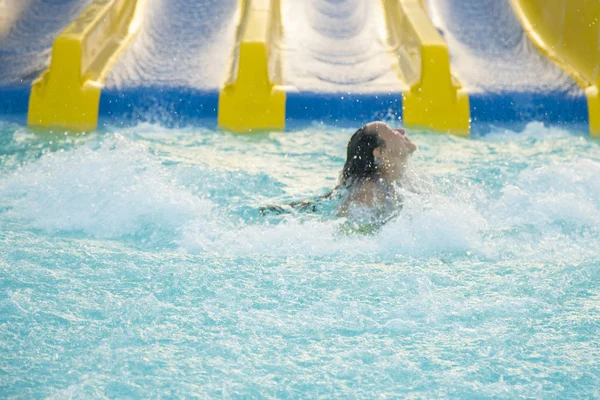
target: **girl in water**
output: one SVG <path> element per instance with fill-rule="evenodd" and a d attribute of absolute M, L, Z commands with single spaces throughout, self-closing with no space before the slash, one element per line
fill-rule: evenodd
<path fill-rule="evenodd" d="M 315 213 L 323 202 L 336 199 L 338 206 L 335 214 L 341 217 L 346 217 L 351 230 L 365 232 L 373 231 L 395 216 L 402 207 L 402 199 L 398 191 L 400 181 L 404 175 L 411 155 L 416 151 L 417 147 L 407 136 L 403 129 L 394 129 L 383 122 L 372 122 L 355 131 L 348 144 L 346 161 L 341 173 L 338 187 L 317 199 L 291 203 L 288 207 L 270 206 L 261 208 L 261 214 L 272 213 L 279 214 L 295 210 Z"/>
<path fill-rule="evenodd" d="M 343 203 L 339 211 L 339 215 L 347 217 L 350 222 L 359 226 L 381 226 L 395 215 L 402 207 L 402 199 L 397 190 L 400 186 L 400 181 L 405 174 L 410 156 L 416 151 L 417 147 L 407 136 L 403 129 L 393 129 L 383 122 L 373 122 L 362 127 L 352 136 L 348 144 L 346 161 L 340 177 L 340 182 L 337 189 L 345 192 Z"/>

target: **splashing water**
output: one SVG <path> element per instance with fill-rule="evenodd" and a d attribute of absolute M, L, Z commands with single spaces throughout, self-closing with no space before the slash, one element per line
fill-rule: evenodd
<path fill-rule="evenodd" d="M 408 132 L 419 146 L 407 178 L 419 194 L 406 190 L 402 214 L 373 235 L 349 235 L 340 233 L 340 220 L 330 216 L 305 214 L 261 217 L 259 206 L 318 196 L 335 186 L 351 131 L 318 125 L 294 133 L 239 136 L 198 128 L 171 130 L 148 124 L 78 137 L 41 137 L 13 125 L 0 126 L 0 397 L 191 397 L 403 397 L 599 397 L 600 383 L 600 145 L 588 137 L 534 123 L 518 134 L 497 129 L 490 135 L 469 140 L 420 132 Z"/>

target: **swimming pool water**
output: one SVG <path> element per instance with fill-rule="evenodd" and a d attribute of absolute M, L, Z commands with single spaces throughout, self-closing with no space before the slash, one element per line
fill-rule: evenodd
<path fill-rule="evenodd" d="M 403 213 L 372 236 L 342 234 L 337 219 L 321 215 L 259 216 L 259 206 L 319 195 L 335 185 L 351 130 L 316 124 L 298 132 L 240 136 L 198 128 L 168 129 L 150 124 L 75 137 L 61 135 L 41 136 L 5 122 L 0 127 L 0 398 L 146 398 L 150 397 L 297 398 L 435 398 L 588 398 L 600 396 L 600 143 L 576 132 L 532 124 L 519 133 L 496 129 L 489 135 L 471 139 L 409 131 L 418 146 L 408 179 L 420 194 L 406 192 Z"/>

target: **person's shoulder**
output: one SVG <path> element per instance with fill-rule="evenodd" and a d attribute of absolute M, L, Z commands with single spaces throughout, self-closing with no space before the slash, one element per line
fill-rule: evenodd
<path fill-rule="evenodd" d="M 381 190 L 381 182 L 377 179 L 362 179 L 347 187 L 347 202 L 352 203 L 359 203 L 368 206 L 372 206 L 380 195 L 378 195 Z"/>

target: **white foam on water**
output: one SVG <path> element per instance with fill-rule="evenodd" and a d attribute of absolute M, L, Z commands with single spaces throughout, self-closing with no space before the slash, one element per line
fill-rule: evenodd
<path fill-rule="evenodd" d="M 489 133 L 482 139 L 486 142 L 517 143 L 534 139 L 538 139 L 548 141 L 551 139 L 568 139 L 572 141 L 577 139 L 573 136 L 573 132 L 565 127 L 557 126 L 547 126 L 542 122 L 535 121 L 527 123 L 523 131 L 519 132 L 496 126 L 491 125 L 492 131 Z"/>
<path fill-rule="evenodd" d="M 576 224 L 581 226 L 600 227 L 600 215 L 597 210 L 600 205 L 600 183 L 596 178 L 600 172 L 600 162 L 585 159 L 566 163 L 551 164 L 523 171 L 516 182 L 506 185 L 503 189 L 502 197 L 493 205 L 497 214 L 493 215 L 513 225 L 524 224 L 532 224 L 540 227 L 550 223 L 563 222 Z"/>
<path fill-rule="evenodd" d="M 362 252 L 374 246 L 370 240 L 361 237 L 351 238 L 343 238 L 338 235 L 337 224 L 333 222 L 321 222 L 313 221 L 305 222 L 292 218 L 288 221 L 275 225 L 250 225 L 242 224 L 225 229 L 214 236 L 214 230 L 207 230 L 207 225 L 203 222 L 192 224 L 185 229 L 180 243 L 183 249 L 192 252 L 205 252 L 221 255 L 271 255 L 275 256 L 310 255 L 315 256 L 343 254 Z"/>
<path fill-rule="evenodd" d="M 532 125 L 520 134 L 468 140 L 440 135 L 411 135 L 420 147 L 408 175 L 416 194 L 406 187 L 404 207 L 399 216 L 373 235 L 345 234 L 338 219 L 315 214 L 261 218 L 253 207 L 274 195 L 299 175 L 338 174 L 348 132 L 334 129 L 252 138 L 193 130 L 166 130 L 149 124 L 115 133 L 95 136 L 63 150 L 40 154 L 34 138 L 21 135 L 1 156 L 12 164 L 0 172 L 0 243 L 0 268 L 6 277 L 3 344 L 10 356 L 7 380 L 14 393 L 30 392 L 32 397 L 152 397 L 152 392 L 178 381 L 187 370 L 195 371 L 189 386 L 170 386 L 179 393 L 206 393 L 205 397 L 222 397 L 223 382 L 248 397 L 309 393 L 341 393 L 343 397 L 367 397 L 377 390 L 387 393 L 413 393 L 418 384 L 425 397 L 489 395 L 557 397 L 569 390 L 593 398 L 591 383 L 599 370 L 592 368 L 597 341 L 600 190 L 600 147 L 594 140 L 567 135 L 543 138 L 540 125 Z M 214 160 L 242 158 L 263 155 L 272 161 L 246 172 L 243 162 L 221 165 Z M 306 180 L 292 191 L 299 196 L 329 187 L 331 182 Z M 32 366 L 37 370 L 23 389 L 21 371 Z M 195 158 L 194 149 L 215 152 L 213 158 Z M 149 237 L 153 243 L 171 242 L 167 248 L 143 245 Z M 278 188 L 257 192 L 260 181 Z M 337 145 L 313 151 L 333 138 Z M 198 372 L 219 380 L 196 380 Z M 298 145 L 298 133 L 311 142 Z M 361 385 L 348 385 L 361 375 Z M 163 367 L 183 364 L 184 370 Z"/>
<path fill-rule="evenodd" d="M 531 123 L 524 132 L 505 135 L 504 143 L 498 143 L 500 133 L 480 141 L 458 142 L 452 144 L 471 148 L 472 153 L 476 154 L 491 145 L 496 147 L 485 158 L 497 157 L 495 153 L 506 152 L 498 162 L 499 166 L 510 165 L 511 158 L 519 163 L 529 163 L 521 170 L 508 174 L 499 191 L 499 195 L 490 191 L 484 182 L 477 184 L 463 177 L 464 172 L 443 167 L 442 180 L 434 182 L 434 177 L 421 176 L 413 171 L 418 178 L 425 180 L 424 192 L 420 194 L 405 193 L 403 213 L 372 236 L 341 235 L 339 228 L 340 221 L 305 221 L 292 217 L 282 224 L 273 226 L 264 225 L 240 226 L 235 234 L 220 236 L 222 251 L 232 253 L 264 253 L 280 255 L 303 254 L 325 255 L 358 254 L 385 256 L 411 255 L 419 257 L 436 255 L 441 253 L 474 254 L 482 257 L 503 258 L 516 254 L 533 256 L 542 261 L 563 260 L 578 262 L 597 253 L 591 245 L 600 232 L 600 181 L 596 178 L 600 172 L 600 159 L 594 159 L 589 147 L 598 150 L 598 146 L 587 139 L 574 136 L 564 129 L 546 128 L 540 123 Z M 183 247 L 193 251 L 193 230 L 185 230 Z M 584 146 L 588 147 L 586 157 L 581 154 Z"/>
<path fill-rule="evenodd" d="M 194 196 L 189 190 L 179 185 L 157 159 L 151 156 L 145 147 L 119 135 L 113 135 L 96 148 L 89 146 L 80 147 L 72 151 L 62 151 L 46 154 L 37 161 L 25 165 L 8 176 L 0 178 L 0 199 L 8 209 L 3 218 L 26 221 L 31 227 L 54 231 L 82 231 L 93 237 L 110 238 L 143 233 L 146 229 L 176 229 L 192 218 L 210 213 L 212 202 Z"/>
<path fill-rule="evenodd" d="M 342 233 L 343 219 L 318 215 L 291 215 L 278 220 L 256 217 L 249 219 L 235 213 L 240 207 L 257 208 L 271 190 L 276 194 L 280 189 L 279 177 L 309 176 L 307 160 L 280 156 L 277 174 L 258 169 L 250 174 L 236 174 L 231 163 L 224 169 L 198 162 L 182 148 L 185 157 L 176 157 L 178 148 L 167 148 L 155 126 L 147 124 L 106 137 L 98 143 L 85 143 L 71 150 L 47 153 L 0 178 L 0 219 L 25 222 L 30 227 L 52 231 L 79 231 L 96 238 L 116 238 L 128 235 L 150 237 L 155 243 L 175 244 L 184 252 L 220 255 L 322 256 L 427 257 L 448 254 L 503 258 L 518 254 L 544 259 L 581 260 L 598 253 L 592 245 L 597 239 L 600 229 L 600 161 L 597 144 L 557 129 L 548 140 L 539 135 L 546 128 L 532 123 L 523 133 L 507 135 L 505 143 L 499 141 L 500 134 L 479 140 L 461 140 L 439 136 L 417 136 L 424 154 L 416 156 L 409 175 L 419 193 L 405 191 L 403 209 L 399 216 L 372 235 Z M 296 138 L 283 136 L 252 141 L 242 138 L 213 135 L 201 147 L 221 143 L 213 148 L 217 157 L 234 159 L 260 150 L 265 142 L 279 141 L 278 146 L 292 152 Z M 518 170 L 507 172 L 496 191 L 486 187 L 498 167 L 510 170 L 512 164 L 521 165 Z M 470 176 L 480 168 L 490 169 L 480 183 Z M 194 130 L 179 133 L 178 141 L 186 142 L 195 137 Z M 208 191 L 216 188 L 219 196 L 208 201 Z M 254 185 L 271 186 L 259 195 Z M 451 154 L 466 154 L 453 164 Z M 443 147 L 449 154 L 437 153 Z"/>
<path fill-rule="evenodd" d="M 265 254 L 277 256 L 336 256 L 369 255 L 377 257 L 386 257 L 400 255 L 425 256 L 446 252 L 464 253 L 476 250 L 481 241 L 480 232 L 486 228 L 486 221 L 477 209 L 473 206 L 442 195 L 428 195 L 426 202 L 418 195 L 407 193 L 403 211 L 397 219 L 387 224 L 380 232 L 370 235 L 347 233 L 342 226 L 344 218 L 333 218 L 329 220 L 306 218 L 291 216 L 281 222 L 273 224 L 247 224 L 241 221 L 228 227 L 221 227 L 222 231 L 205 221 L 194 221 L 185 228 L 180 243 L 183 249 L 194 253 L 203 252 L 225 255 L 242 255 Z"/>

